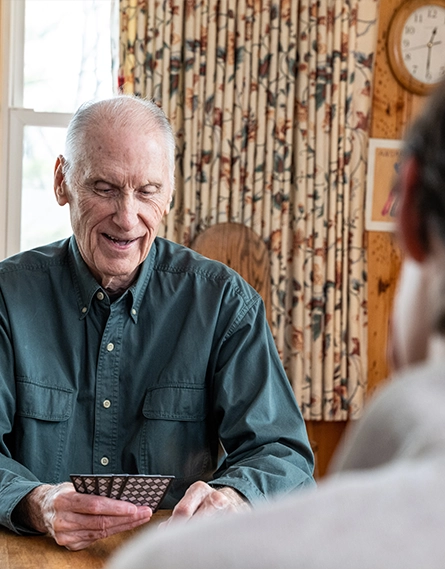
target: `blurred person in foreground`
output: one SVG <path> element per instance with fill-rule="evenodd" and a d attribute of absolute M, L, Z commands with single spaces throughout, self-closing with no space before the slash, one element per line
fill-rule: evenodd
<path fill-rule="evenodd" d="M 441 83 L 406 138 L 396 189 L 398 194 L 397 235 L 405 258 L 392 323 L 392 358 L 397 371 L 394 378 L 384 386 L 368 407 L 362 420 L 351 427 L 335 458 L 331 475 L 322 481 L 317 489 L 279 499 L 254 511 L 210 523 L 184 524 L 165 532 L 152 530 L 138 537 L 111 562 L 108 569 L 203 569 L 210 566 L 214 569 L 380 569 L 384 567 L 394 569 L 445 568 L 445 247 L 445 83 Z"/>
<path fill-rule="evenodd" d="M 156 236 L 163 217 L 169 211 L 174 189 L 175 140 L 168 120 L 154 102 L 123 96 L 82 106 L 74 116 L 68 129 L 65 153 L 56 159 L 53 188 L 59 205 L 69 207 L 73 237 L 16 255 L 0 263 L 0 524 L 22 534 L 49 533 L 60 544 L 76 551 L 103 537 L 147 523 L 152 515 L 151 508 L 105 497 L 76 493 L 69 474 L 136 474 L 175 475 L 175 479 L 161 507 L 174 510 L 170 521 L 237 511 L 281 493 L 313 485 L 313 458 L 302 417 L 270 333 L 261 296 L 231 269 L 172 242 Z"/>

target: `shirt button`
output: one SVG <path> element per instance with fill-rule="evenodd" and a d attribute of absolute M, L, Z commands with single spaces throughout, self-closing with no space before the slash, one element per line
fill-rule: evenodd
<path fill-rule="evenodd" d="M 99 291 L 96 296 L 99 301 L 100 299 L 100 301 L 104 299 L 104 295 L 103 292 Z"/>
<path fill-rule="evenodd" d="M 136 315 L 137 314 L 137 310 L 133 308 L 131 311 L 132 315 Z"/>
<path fill-rule="evenodd" d="M 113 351 L 114 347 L 114 344 L 110 342 L 111 343 L 108 343 L 106 348 L 109 352 Z"/>
<path fill-rule="evenodd" d="M 103 407 L 107 409 L 111 406 L 111 401 L 107 399 L 103 401 Z"/>
<path fill-rule="evenodd" d="M 87 311 L 87 307 L 83 307 L 82 309 L 82 313 L 85 314 Z"/>
<path fill-rule="evenodd" d="M 109 460 L 106 456 L 102 457 L 100 461 L 103 466 L 107 466 L 109 464 Z"/>

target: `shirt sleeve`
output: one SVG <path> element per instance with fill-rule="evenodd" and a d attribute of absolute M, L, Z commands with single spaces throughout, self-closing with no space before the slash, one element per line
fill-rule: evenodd
<path fill-rule="evenodd" d="M 214 389 L 213 412 L 218 425 L 220 441 L 227 455 L 214 476 L 214 484 L 233 487 L 251 502 L 269 499 L 272 495 L 287 493 L 296 489 L 314 485 L 313 472 L 314 462 L 302 416 L 282 365 L 266 319 L 264 307 L 260 297 L 253 296 L 251 303 L 241 311 L 224 336 L 218 351 L 217 363 L 214 374 Z"/>
<path fill-rule="evenodd" d="M 14 418 L 16 411 L 16 394 L 13 350 L 10 338 L 10 333 L 8 323 L 5 317 L 6 311 L 1 295 L 0 297 L 0 524 L 18 533 L 29 533 L 14 524 L 12 517 L 12 513 L 15 507 L 24 496 L 41 483 L 28 469 L 12 458 L 7 442 L 13 430 Z"/>

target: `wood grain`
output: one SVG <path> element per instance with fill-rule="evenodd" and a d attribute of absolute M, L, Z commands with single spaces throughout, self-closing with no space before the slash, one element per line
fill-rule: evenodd
<path fill-rule="evenodd" d="M 372 393 L 379 384 L 385 380 L 390 372 L 387 356 L 389 322 L 402 259 L 395 237 L 390 232 L 367 232 L 368 272 L 368 393 Z M 386 50 L 387 31 L 392 16 L 403 0 L 386 0 L 379 3 L 379 24 L 374 76 L 371 130 L 370 134 L 372 138 L 402 139 L 407 127 L 420 111 L 426 98 L 410 93 L 399 84 L 391 72 Z"/>
<path fill-rule="evenodd" d="M 86 549 L 74 552 L 57 545 L 52 538 L 45 536 L 18 536 L 4 528 L 0 528 L 0 569 L 102 569 L 112 553 L 140 531 L 150 526 L 154 528 L 161 522 L 166 520 L 171 512 L 167 510 L 160 510 L 154 514 L 149 524 L 135 530 L 124 532 L 96 542 Z"/>
<path fill-rule="evenodd" d="M 191 248 L 207 257 L 224 263 L 236 271 L 262 296 L 265 305 L 267 318 L 270 325 L 271 319 L 271 293 L 270 260 L 267 248 L 262 239 L 251 229 L 241 223 L 221 223 L 210 227 L 196 237 Z"/>
<path fill-rule="evenodd" d="M 322 479 L 327 473 L 331 459 L 341 439 L 348 424 L 348 421 L 306 421 L 306 425 L 308 434 L 315 457 L 316 462 L 314 475 L 316 480 Z"/>
<path fill-rule="evenodd" d="M 389 323 L 402 260 L 402 256 L 394 235 L 387 232 L 373 232 L 366 232 L 366 242 L 368 257 L 368 395 L 372 394 L 378 385 L 385 381 L 391 371 L 387 359 Z M 370 136 L 374 138 L 397 139 L 403 138 L 407 127 L 420 111 L 426 99 L 408 92 L 397 82 L 390 69 L 386 49 L 387 30 L 392 16 L 403 0 L 382 0 L 379 4 L 379 14 L 378 35 L 374 73 L 371 129 Z M 317 455 L 317 477 L 322 478 L 328 470 L 330 460 L 347 426 L 347 422 L 329 423 L 321 422 L 307 422 L 309 436 Z"/>
<path fill-rule="evenodd" d="M 368 303 L 369 317 L 368 340 L 368 394 L 372 393 L 380 383 L 386 379 L 391 371 L 387 357 L 390 317 L 401 264 L 401 254 L 394 237 L 391 233 L 381 232 L 370 232 L 368 239 L 368 263 L 369 289 Z"/>

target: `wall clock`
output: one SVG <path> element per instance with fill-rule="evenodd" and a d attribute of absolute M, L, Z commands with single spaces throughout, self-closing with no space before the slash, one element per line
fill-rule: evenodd
<path fill-rule="evenodd" d="M 445 0 L 405 0 L 397 10 L 390 22 L 387 39 L 387 49 L 390 66 L 396 79 L 407 89 L 415 94 L 427 95 L 441 79 L 445 77 Z"/>

